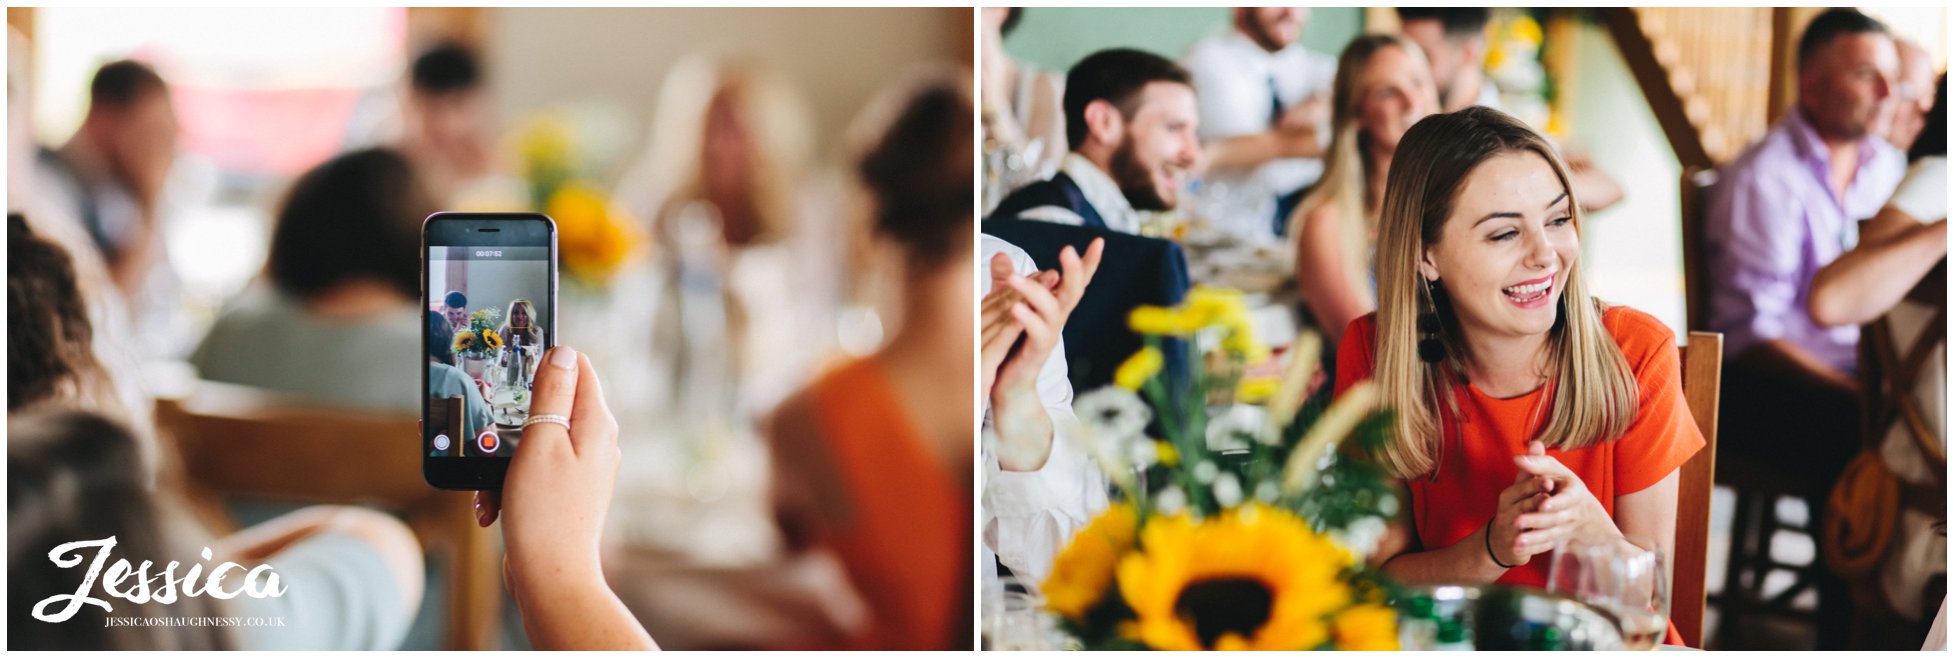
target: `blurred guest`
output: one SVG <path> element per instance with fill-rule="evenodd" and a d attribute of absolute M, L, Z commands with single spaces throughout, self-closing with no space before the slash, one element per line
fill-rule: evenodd
<path fill-rule="evenodd" d="M 1073 67 L 1067 75 L 1063 105 L 1069 152 L 1055 178 L 1027 186 L 1005 198 L 987 219 L 1026 219 L 1071 224 L 1135 233 L 1140 230 L 1140 211 L 1169 211 L 1177 205 L 1181 176 L 1198 165 L 1201 156 L 1196 99 L 1189 73 L 1169 60 L 1139 50 L 1113 49 L 1090 54 Z"/>
<path fill-rule="evenodd" d="M 1256 224 L 1253 235 L 1266 239 L 1277 236 L 1304 189 L 1322 175 L 1331 83 L 1336 73 L 1336 58 L 1305 49 L 1298 39 L 1305 29 L 1309 11 L 1306 7 L 1233 8 L 1233 28 L 1228 34 L 1209 37 L 1195 43 L 1182 60 L 1199 92 L 1200 136 L 1209 159 L 1207 180 L 1227 179 L 1280 199 L 1274 216 Z"/>
<path fill-rule="evenodd" d="M 462 436 L 457 438 L 455 445 L 460 445 L 463 440 L 477 436 L 483 428 L 488 427 L 492 421 L 484 390 L 486 384 L 474 379 L 457 366 L 453 348 L 454 333 L 449 323 L 437 312 L 427 311 L 426 350 L 428 362 L 428 398 L 435 399 L 464 398 L 463 409 Z M 437 448 L 436 453 L 444 455 L 460 453 Z"/>
<path fill-rule="evenodd" d="M 41 194 L 79 219 L 109 268 L 114 282 L 128 297 L 143 294 L 152 270 L 164 262 L 160 226 L 164 189 L 173 164 L 178 135 L 178 124 L 168 85 L 150 66 L 130 60 L 120 60 L 103 65 L 90 81 L 88 110 L 75 134 L 58 150 L 43 150 L 39 156 Z"/>
<path fill-rule="evenodd" d="M 721 407 L 766 411 L 804 382 L 813 360 L 831 343 L 833 310 L 839 306 L 844 231 L 834 227 L 832 213 L 811 211 L 808 165 L 809 139 L 805 107 L 785 84 L 754 61 L 693 55 L 674 65 L 662 85 L 645 155 L 620 180 L 618 204 L 651 221 L 653 251 L 646 279 L 625 284 L 647 291 L 648 308 L 636 310 L 653 330 L 647 335 L 655 387 L 648 396 L 664 405 L 689 408 L 699 416 Z M 723 397 L 704 403 L 708 380 L 725 383 Z"/>
<path fill-rule="evenodd" d="M 987 603 L 1003 593 L 996 571 L 1000 563 L 1014 575 L 1036 584 L 1050 574 L 1050 564 L 1076 531 L 1108 504 L 1106 482 L 1072 434 L 1077 426 L 1061 331 L 1098 267 L 1105 242 L 1096 240 L 1082 258 L 1068 246 L 1060 253 L 1061 271 L 1039 271 L 1027 252 L 999 238 L 983 234 L 981 241 L 980 361 L 984 427 L 993 435 L 982 448 L 985 481 L 981 498 L 984 558 L 981 565 Z"/>
<path fill-rule="evenodd" d="M 1928 124 L 1924 118 L 1934 105 L 1933 87 L 1935 76 L 1931 54 L 1920 44 L 1910 39 L 1895 39 L 1899 60 L 1899 72 L 1892 88 L 1892 94 L 1873 131 L 1902 151 L 1909 151 L 1914 141 Z"/>
<path fill-rule="evenodd" d="M 421 320 L 413 310 L 419 291 L 419 226 L 435 209 L 408 160 L 392 150 L 375 149 L 343 154 L 301 175 L 282 201 L 272 236 L 263 283 L 248 290 L 223 311 L 190 360 L 204 379 L 253 386 L 306 397 L 322 403 L 364 409 L 406 411 L 420 408 L 418 364 L 400 355 L 421 352 Z"/>
<path fill-rule="evenodd" d="M 463 189 L 472 181 L 488 173 L 491 162 L 491 104 L 477 55 L 458 44 L 444 43 L 426 50 L 413 61 L 410 71 L 408 91 L 402 98 L 403 123 L 398 148 L 412 163 L 434 202 L 444 207 L 453 204 Z"/>
<path fill-rule="evenodd" d="M 1901 153 L 1869 131 L 1889 95 L 1898 57 L 1885 25 L 1855 10 L 1833 9 L 1814 17 L 1798 43 L 1798 102 L 1775 127 L 1720 172 L 1721 182 L 1711 193 L 1705 228 L 1710 272 L 1709 326 L 1726 335 L 1722 413 L 1724 433 L 1718 462 L 1757 464 L 1791 476 L 1820 490 L 1831 483 L 1858 447 L 1858 386 L 1854 378 L 1858 327 L 1824 327 L 1806 313 L 1816 273 L 1849 248 L 1858 220 L 1874 215 L 1896 187 L 1905 166 Z"/>
<path fill-rule="evenodd" d="M 1491 11 L 1483 7 L 1401 7 L 1396 10 L 1400 21 L 1402 34 L 1420 47 L 1428 59 L 1440 99 L 1440 112 L 1452 112 L 1474 105 L 1500 108 L 1499 91 L 1484 71 L 1483 65 L 1489 48 L 1487 32 Z"/>
<path fill-rule="evenodd" d="M 1398 9 L 1402 33 L 1421 47 L 1430 63 L 1441 101 L 1441 111 L 1450 112 L 1473 105 L 1503 109 L 1498 89 L 1484 71 L 1488 48 L 1487 28 L 1491 15 L 1490 9 L 1482 7 L 1404 7 Z M 1572 182 L 1586 210 L 1596 211 L 1612 207 L 1624 197 L 1618 183 L 1583 154 L 1571 149 L 1564 149 L 1564 157 L 1574 177 Z"/>
<path fill-rule="evenodd" d="M 1063 81 L 1057 75 L 1009 57 L 1003 47 L 1003 41 L 1022 20 L 1027 9 L 1019 7 L 983 7 L 982 11 L 983 101 L 984 138 L 997 142 L 1021 160 L 1019 173 L 1007 177 L 1002 194 L 1006 194 L 1026 184 L 1048 178 L 1055 172 L 1065 152 L 1065 129 L 1062 106 Z"/>
<path fill-rule="evenodd" d="M 1824 326 L 1859 325 L 1883 319 L 1865 330 L 1883 332 L 1899 361 L 1884 377 L 1905 377 L 1911 367 L 1912 382 L 1877 393 L 1882 396 L 1908 395 L 1910 400 L 1886 400 L 1894 409 L 1913 408 L 1875 429 L 1879 468 L 1900 484 L 1894 497 L 1851 498 L 1885 507 L 1840 510 L 1867 519 L 1894 519 L 1887 527 L 1872 522 L 1853 529 L 1889 533 L 1890 540 L 1852 545 L 1884 547 L 1885 553 L 1867 556 L 1877 565 L 1876 584 L 1854 577 L 1855 582 L 1877 591 L 1877 598 L 1899 618 L 1917 625 L 1928 620 L 1938 592 L 1944 599 L 1946 560 L 1944 470 L 1934 468 L 1921 439 L 1944 454 L 1946 417 L 1945 266 L 1947 252 L 1946 81 L 1943 75 L 1932 107 L 1908 156 L 1912 162 L 1902 182 L 1878 214 L 1861 228 L 1859 243 L 1816 273 L 1808 306 L 1814 320 Z M 1893 639 L 1910 640 L 1909 633 L 1899 632 Z M 1924 429 L 1932 436 L 1915 436 Z"/>
<path fill-rule="evenodd" d="M 8 416 L 8 555 L 9 647 L 16 650 L 389 650 L 398 648 L 420 604 L 424 583 L 421 548 L 408 527 L 388 515 L 358 507 L 309 507 L 213 541 L 196 524 L 187 506 L 170 493 L 153 488 L 136 439 L 127 427 L 90 412 L 45 405 Z M 87 589 L 98 572 L 81 566 L 61 567 L 50 560 L 62 544 L 106 538 L 116 541 L 108 558 L 153 568 L 180 563 L 214 569 L 224 563 L 272 567 L 285 591 L 276 597 L 189 595 L 187 585 L 178 589 L 176 601 L 114 601 L 116 618 L 279 618 L 283 624 L 230 627 L 214 624 L 110 626 L 111 610 L 76 603 L 74 617 L 54 624 L 29 616 L 52 597 L 82 591 L 102 599 L 107 595 Z M 66 555 L 93 559 L 92 548 Z M 232 578 L 226 580 L 224 590 L 245 586 Z M 108 580 L 91 587 L 118 588 Z M 59 613 L 61 605 L 48 605 L 45 612 Z M 200 548 L 211 558 L 199 562 Z M 176 587 L 153 581 L 150 587 Z"/>
<path fill-rule="evenodd" d="M 1346 46 L 1339 58 L 1333 92 L 1332 138 L 1324 177 L 1299 204 L 1289 229 L 1296 253 L 1296 282 L 1314 324 L 1331 341 L 1338 341 L 1349 322 L 1375 309 L 1376 283 L 1372 275 L 1378 212 L 1383 200 L 1386 180 L 1399 140 L 1408 128 L 1437 109 L 1437 95 L 1420 49 L 1403 37 L 1379 34 L 1359 37 Z"/>
<path fill-rule="evenodd" d="M 1507 114 L 1483 107 L 1425 118 L 1405 134 L 1389 178 L 1381 213 L 1378 247 L 1379 310 L 1353 322 L 1339 345 L 1337 394 L 1366 379 L 1377 387 L 1381 407 L 1395 410 L 1393 438 L 1370 454 L 1408 490 L 1408 502 L 1369 561 L 1404 583 L 1490 583 L 1542 588 L 1549 577 L 1548 553 L 1569 540 L 1609 544 L 1631 539 L 1673 548 L 1681 466 L 1705 444 L 1683 396 L 1674 334 L 1655 318 L 1632 308 L 1609 305 L 1591 297 L 1581 264 L 1581 216 L 1565 165 L 1548 140 Z M 1680 643 L 1672 627 L 1668 643 Z"/>
<path fill-rule="evenodd" d="M 901 259 L 901 314 L 888 341 L 873 355 L 837 366 L 779 406 L 771 424 L 775 512 L 790 551 L 826 550 L 836 554 L 871 612 L 868 627 L 846 643 L 856 649 L 946 650 L 971 648 L 972 600 L 969 550 L 974 543 L 970 497 L 973 447 L 968 369 L 972 361 L 970 330 L 975 304 L 970 290 L 974 148 L 968 132 L 975 113 L 967 77 L 932 76 L 874 104 L 861 125 L 881 127 L 857 162 L 857 173 L 871 197 L 877 234 L 893 243 Z"/>
<path fill-rule="evenodd" d="M 63 248 L 33 233 L 22 216 L 15 214 L 8 217 L 8 401 L 10 413 L 42 401 L 59 400 L 70 404 L 108 411 L 110 416 L 121 417 L 124 412 L 115 393 L 111 374 L 99 361 L 94 350 L 95 336 L 86 301 L 78 286 L 72 261 Z"/>

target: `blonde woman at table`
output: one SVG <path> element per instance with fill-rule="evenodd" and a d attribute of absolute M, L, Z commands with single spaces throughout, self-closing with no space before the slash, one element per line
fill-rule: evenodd
<path fill-rule="evenodd" d="M 526 299 L 517 299 L 510 302 L 504 315 L 504 322 L 498 331 L 506 346 L 539 346 L 543 344 L 541 328 L 535 324 L 536 313 L 534 304 Z"/>
<path fill-rule="evenodd" d="M 1402 135 L 1410 126 L 1436 110 L 1439 98 L 1423 54 L 1415 44 L 1400 36 L 1378 34 L 1359 37 L 1342 50 L 1332 88 L 1332 138 L 1322 178 L 1297 207 L 1286 230 L 1296 261 L 1296 283 L 1315 324 L 1330 342 L 1340 340 L 1344 327 L 1352 320 L 1375 309 L 1375 283 L 1370 276 L 1379 209 L 1384 197 L 1386 175 Z"/>
<path fill-rule="evenodd" d="M 1404 483 L 1410 503 L 1370 559 L 1401 582 L 1544 585 L 1550 564 L 1545 554 L 1569 540 L 1608 541 L 1631 537 L 1673 545 L 1680 466 L 1705 444 L 1681 396 L 1678 354 L 1671 331 L 1646 313 L 1591 298 L 1580 264 L 1580 211 L 1569 189 L 1567 167 L 1553 147 L 1536 132 L 1498 110 L 1476 107 L 1423 120 L 1404 134 L 1383 199 L 1378 247 L 1379 310 L 1352 321 L 1339 348 L 1337 391 L 1369 378 L 1379 387 L 1381 405 L 1396 410 L 1395 439 L 1370 456 Z"/>

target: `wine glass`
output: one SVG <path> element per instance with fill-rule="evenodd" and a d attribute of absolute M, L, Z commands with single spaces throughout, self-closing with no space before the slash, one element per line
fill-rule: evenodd
<path fill-rule="evenodd" d="M 1659 646 L 1667 631 L 1671 600 L 1669 561 L 1665 550 L 1659 543 L 1640 537 L 1620 537 L 1595 540 L 1574 540 L 1561 547 L 1553 556 L 1548 583 L 1550 591 L 1587 603 L 1614 615 L 1620 627 L 1625 647 L 1630 650 L 1653 650 Z"/>

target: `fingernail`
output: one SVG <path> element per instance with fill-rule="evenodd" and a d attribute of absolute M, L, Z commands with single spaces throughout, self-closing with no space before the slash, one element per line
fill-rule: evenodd
<path fill-rule="evenodd" d="M 551 360 L 551 364 L 556 367 L 568 370 L 576 369 L 577 355 L 573 349 L 566 346 L 558 346 L 552 353 Z"/>
<path fill-rule="evenodd" d="M 477 508 L 477 516 L 478 526 L 485 527 L 489 524 L 486 510 Z"/>

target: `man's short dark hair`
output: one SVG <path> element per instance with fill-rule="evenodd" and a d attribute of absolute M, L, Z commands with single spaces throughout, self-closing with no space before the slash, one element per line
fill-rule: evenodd
<path fill-rule="evenodd" d="M 97 70 L 90 83 L 90 108 L 127 108 L 150 93 L 168 90 L 165 81 L 148 65 L 136 61 L 124 59 L 108 63 Z"/>
<path fill-rule="evenodd" d="M 1809 23 L 1799 41 L 1797 50 L 1798 64 L 1802 69 L 1814 54 L 1839 37 L 1848 35 L 1869 33 L 1890 34 L 1888 27 L 1877 19 L 1853 9 L 1835 8 L 1821 13 Z"/>
<path fill-rule="evenodd" d="M 419 93 L 437 95 L 467 91 L 477 88 L 481 83 L 481 68 L 475 54 L 458 44 L 442 43 L 427 50 L 414 60 L 411 71 L 412 88 Z"/>
<path fill-rule="evenodd" d="M 1401 24 L 1416 20 L 1438 20 L 1446 37 L 1451 40 L 1460 41 L 1483 35 L 1490 20 L 1490 9 L 1483 7 L 1399 7 L 1397 11 Z"/>
<path fill-rule="evenodd" d="M 1140 94 L 1146 85 L 1156 82 L 1166 82 L 1192 86 L 1191 75 L 1178 64 L 1155 54 L 1133 49 L 1108 49 L 1091 54 L 1073 66 L 1068 73 L 1062 102 L 1066 124 L 1068 147 L 1075 150 L 1083 144 L 1089 132 L 1085 117 L 1086 107 L 1094 100 L 1104 100 L 1116 107 L 1124 118 L 1130 119 L 1136 111 Z"/>

